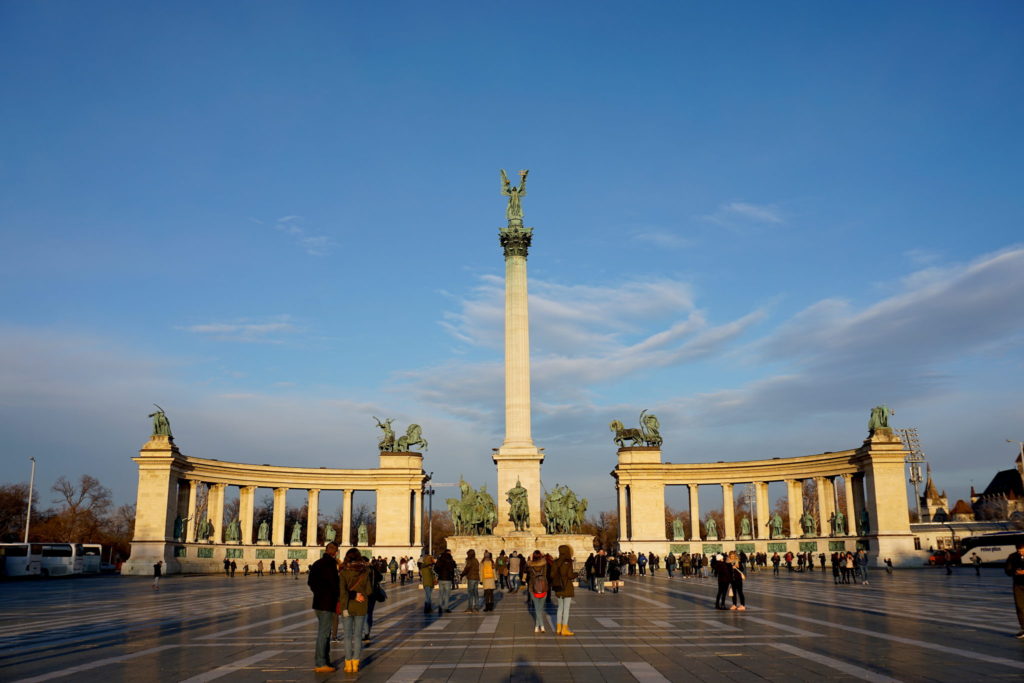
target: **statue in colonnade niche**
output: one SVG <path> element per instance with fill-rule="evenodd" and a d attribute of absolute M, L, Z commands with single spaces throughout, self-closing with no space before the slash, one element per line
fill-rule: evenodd
<path fill-rule="evenodd" d="M 846 535 L 846 519 L 844 514 L 840 510 L 835 513 L 834 530 L 834 534 L 838 536 Z"/>
<path fill-rule="evenodd" d="M 867 535 L 870 531 L 869 514 L 866 508 L 861 509 L 858 530 L 859 535 Z"/>
<path fill-rule="evenodd" d="M 300 545 L 303 543 L 302 538 L 302 522 L 295 522 L 292 528 L 292 531 L 290 539 L 290 545 Z"/>
<path fill-rule="evenodd" d="M 748 516 L 744 515 L 741 519 L 740 524 L 740 530 L 741 536 L 746 537 L 751 537 L 751 525 L 750 520 Z"/>
<path fill-rule="evenodd" d="M 174 520 L 173 535 L 174 541 L 185 541 L 185 531 L 187 522 L 192 518 L 183 518 L 179 515 Z"/>
<path fill-rule="evenodd" d="M 169 421 L 164 410 L 158 404 L 153 404 L 158 410 L 148 415 L 153 421 L 153 436 L 163 436 L 172 437 Z"/>
<path fill-rule="evenodd" d="M 204 517 L 200 522 L 197 531 L 197 540 L 207 541 L 213 536 L 213 526 L 208 517 Z"/>
<path fill-rule="evenodd" d="M 809 511 L 805 511 L 805 512 L 801 519 L 801 524 L 804 536 L 812 536 L 816 534 L 816 521 L 814 517 Z"/>
<path fill-rule="evenodd" d="M 365 547 L 369 545 L 368 536 L 368 532 L 367 525 L 363 522 L 361 522 L 358 527 L 357 532 L 357 537 L 358 541 L 357 545 L 360 547 Z"/>
<path fill-rule="evenodd" d="M 324 540 L 325 544 L 328 543 L 334 542 L 336 538 L 336 530 L 332 524 L 326 524 L 323 531 Z"/>
<path fill-rule="evenodd" d="M 377 426 L 383 431 L 383 435 L 378 443 L 378 447 L 381 452 L 393 452 L 395 449 L 395 435 L 392 428 L 393 418 L 387 418 L 383 423 L 373 415 L 373 419 L 377 422 Z"/>
<path fill-rule="evenodd" d="M 707 540 L 718 540 L 717 521 L 709 514 L 705 521 L 706 537 Z"/>
<path fill-rule="evenodd" d="M 240 520 L 237 517 L 231 521 L 225 531 L 225 537 L 227 542 L 232 543 L 236 543 L 240 542 L 241 536 Z"/>
<path fill-rule="evenodd" d="M 683 524 L 681 520 L 675 517 L 672 522 L 673 540 L 678 541 L 685 540 Z"/>
<path fill-rule="evenodd" d="M 783 520 L 779 512 L 775 511 L 768 524 L 770 531 L 769 535 L 771 539 L 783 537 Z"/>
<path fill-rule="evenodd" d="M 268 522 L 264 518 L 261 522 L 258 528 L 258 541 L 263 542 L 269 542 L 269 532 L 270 530 Z"/>
<path fill-rule="evenodd" d="M 525 531 L 530 524 L 530 515 L 527 489 L 523 487 L 519 478 L 517 478 L 517 482 L 515 486 L 507 491 L 507 501 L 509 504 L 509 519 L 513 524 L 515 531 Z"/>

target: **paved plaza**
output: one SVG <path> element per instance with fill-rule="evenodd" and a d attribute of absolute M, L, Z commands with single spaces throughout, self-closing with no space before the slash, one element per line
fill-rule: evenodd
<path fill-rule="evenodd" d="M 0 584 L 0 681 L 318 681 L 595 681 L 773 680 L 966 681 L 1024 679 L 1024 642 L 1012 638 L 1017 629 L 1008 580 L 999 569 L 984 569 L 980 578 L 965 567 L 949 578 L 942 570 L 873 571 L 869 586 L 833 584 L 831 573 L 750 573 L 746 586 L 747 612 L 714 610 L 714 582 L 658 576 L 632 578 L 618 595 L 578 591 L 570 621 L 576 637 L 553 636 L 554 607 L 548 606 L 548 634 L 535 634 L 523 593 L 500 596 L 494 613 L 463 614 L 465 595 L 461 590 L 451 615 L 423 615 L 419 588 L 389 584 L 389 601 L 378 606 L 374 640 L 364 652 L 361 673 L 319 675 L 312 673 L 314 624 L 306 578 L 194 576 L 164 578 L 159 593 L 142 577 L 104 577 Z"/>

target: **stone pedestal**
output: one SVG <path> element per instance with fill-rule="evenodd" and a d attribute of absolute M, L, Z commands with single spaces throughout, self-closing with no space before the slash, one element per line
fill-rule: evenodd
<path fill-rule="evenodd" d="M 181 569 L 174 555 L 173 526 L 176 515 L 178 479 L 183 476 L 184 461 L 172 437 L 154 435 L 141 449 L 138 457 L 132 459 L 138 464 L 139 472 L 135 525 L 130 557 L 122 567 L 122 575 L 152 575 L 154 563 L 163 560 L 163 573 L 176 573 Z"/>
<path fill-rule="evenodd" d="M 507 491 L 515 487 L 517 480 L 526 489 L 530 515 L 529 525 L 527 533 L 544 533 L 541 516 L 541 466 L 545 454 L 535 447 L 519 448 L 503 447 L 494 451 L 492 458 L 497 467 L 497 490 L 493 493 L 497 506 L 497 521 L 494 531 L 495 535 L 511 535 L 525 532 L 515 532 L 513 523 L 509 519 L 510 506 L 507 499 Z"/>
<path fill-rule="evenodd" d="M 883 567 L 885 558 L 891 558 L 895 566 L 914 566 L 920 563 L 920 552 L 914 550 L 913 536 L 911 532 L 904 475 L 906 450 L 899 438 L 888 428 L 880 428 L 875 430 L 858 450 L 857 457 L 863 463 L 865 495 L 865 503 L 868 514 L 868 533 L 861 536 L 867 539 L 869 546 L 868 554 L 874 566 Z"/>
<path fill-rule="evenodd" d="M 501 534 L 474 536 L 449 536 L 446 540 L 447 548 L 452 551 L 453 558 L 460 565 L 464 562 L 467 550 L 474 549 L 478 559 L 482 559 L 484 551 L 489 551 L 496 558 L 503 549 L 507 555 L 514 550 L 525 557 L 531 556 L 535 549 L 557 558 L 559 545 L 568 545 L 573 551 L 573 558 L 580 566 L 594 550 L 594 538 L 588 535 L 566 534 L 553 534 L 525 532 L 512 532 L 507 534 Z"/>

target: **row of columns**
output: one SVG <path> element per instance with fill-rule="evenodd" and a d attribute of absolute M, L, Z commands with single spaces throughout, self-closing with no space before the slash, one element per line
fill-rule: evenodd
<path fill-rule="evenodd" d="M 852 473 L 837 475 L 843 478 L 846 494 L 845 498 L 846 536 L 855 536 L 857 519 L 864 506 L 864 493 L 863 478 Z M 818 535 L 824 537 L 830 535 L 829 519 L 836 510 L 836 489 L 833 475 L 813 477 L 817 489 L 819 517 L 816 521 Z M 755 509 L 751 511 L 752 537 L 756 539 L 770 539 L 769 521 L 772 514 L 769 508 L 769 481 L 752 482 L 755 490 Z M 799 521 L 804 514 L 803 499 L 803 478 L 786 479 L 789 520 L 788 538 L 796 538 L 804 535 Z M 724 528 L 721 533 L 721 540 L 736 540 L 734 483 L 722 483 Z M 625 540 L 632 540 L 632 513 L 631 488 L 628 484 L 618 486 L 618 502 L 620 526 L 620 537 Z M 687 484 L 689 490 L 690 540 L 701 540 L 701 520 L 698 483 Z"/>
<path fill-rule="evenodd" d="M 182 479 L 179 483 L 178 510 L 187 505 L 186 542 L 192 543 L 196 542 L 199 521 L 196 517 L 199 487 L 203 482 Z M 224 503 L 227 484 L 219 483 L 208 483 L 207 514 L 213 525 L 212 543 L 224 543 Z M 240 545 L 254 545 L 254 514 L 256 486 L 239 486 L 239 517 L 241 528 Z M 277 546 L 285 545 L 285 523 L 288 487 L 273 488 L 273 505 L 270 544 Z M 307 489 L 307 514 L 305 534 L 305 545 L 309 547 L 317 546 L 319 529 L 318 514 L 320 489 Z M 412 490 L 410 545 L 422 546 L 422 491 Z M 351 545 L 357 541 L 352 538 L 345 538 L 347 532 L 351 536 L 352 503 L 353 489 L 344 489 L 343 494 L 341 537 L 336 541 L 342 545 Z"/>

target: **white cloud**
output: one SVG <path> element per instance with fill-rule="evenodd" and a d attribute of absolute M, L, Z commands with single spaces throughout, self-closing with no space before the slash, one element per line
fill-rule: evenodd
<path fill-rule="evenodd" d="M 307 254 L 315 256 L 327 256 L 336 245 L 330 236 L 310 234 L 308 230 L 300 225 L 303 219 L 300 215 L 289 215 L 277 219 L 275 223 L 275 229 L 293 237 L 295 243 L 302 247 Z"/>
<path fill-rule="evenodd" d="M 715 212 L 701 217 L 703 220 L 726 227 L 738 227 L 742 225 L 757 224 L 783 224 L 785 220 L 779 208 L 774 205 L 761 205 L 739 201 L 732 201 L 720 205 Z"/>
<path fill-rule="evenodd" d="M 217 322 L 178 327 L 178 329 L 206 336 L 217 341 L 224 341 L 250 343 L 268 343 L 275 344 L 282 343 L 282 335 L 293 334 L 301 330 L 289 321 L 289 316 L 279 316 L 277 320 L 266 322 L 251 322 L 245 319 L 228 322 Z"/>
<path fill-rule="evenodd" d="M 650 230 L 636 233 L 632 236 L 635 241 L 643 242 L 667 249 L 680 249 L 690 247 L 694 245 L 694 241 L 671 231 L 663 230 Z"/>

